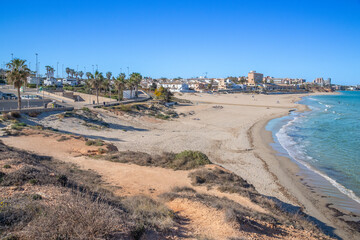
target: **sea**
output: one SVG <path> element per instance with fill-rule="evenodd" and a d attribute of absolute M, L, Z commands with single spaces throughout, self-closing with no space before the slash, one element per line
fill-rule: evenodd
<path fill-rule="evenodd" d="M 344 91 L 336 95 L 324 95 L 303 97 L 299 103 L 307 105 L 311 110 L 302 113 L 296 112 L 292 112 L 287 116 L 271 120 L 266 127 L 267 130 L 271 131 L 275 142 L 272 146 L 280 155 L 288 157 L 299 166 L 299 174 L 304 184 L 323 197 L 337 209 L 345 210 L 360 216 L 360 91 Z"/>

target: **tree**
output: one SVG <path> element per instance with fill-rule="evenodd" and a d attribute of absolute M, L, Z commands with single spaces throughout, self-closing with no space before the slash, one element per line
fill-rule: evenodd
<path fill-rule="evenodd" d="M 15 58 L 10 62 L 6 65 L 9 70 L 7 74 L 7 78 L 8 82 L 12 84 L 17 88 L 18 98 L 18 109 L 21 110 L 21 101 L 20 90 L 21 86 L 25 84 L 27 80 L 27 78 L 30 74 L 30 71 L 26 64 L 26 60 Z"/>
<path fill-rule="evenodd" d="M 91 73 L 91 77 L 89 81 L 90 86 L 95 89 L 96 92 L 97 104 L 99 104 L 99 100 L 98 97 L 99 93 L 99 89 L 102 85 L 104 78 L 102 74 L 97 69 L 94 74 L 93 76 Z"/>
<path fill-rule="evenodd" d="M 70 72 L 70 68 L 68 67 L 65 69 L 68 76 L 69 77 Z"/>
<path fill-rule="evenodd" d="M 110 81 L 112 76 L 112 73 L 111 72 L 107 72 L 106 74 L 106 78 Z"/>
<path fill-rule="evenodd" d="M 154 93 L 155 93 L 156 98 L 162 100 L 166 102 L 170 102 L 171 100 L 171 96 L 173 96 L 173 94 L 167 89 L 161 86 L 159 87 L 161 88 L 157 88 Z"/>
<path fill-rule="evenodd" d="M 115 80 L 114 82 L 116 90 L 117 90 L 118 94 L 118 100 L 121 101 L 123 100 L 123 92 L 125 88 L 126 84 L 125 75 L 124 73 L 121 73 Z"/>
<path fill-rule="evenodd" d="M 150 87 L 150 91 L 155 91 L 157 88 L 157 84 L 154 82 L 153 82 Z"/>
<path fill-rule="evenodd" d="M 46 74 L 48 78 L 53 77 L 54 76 L 54 72 L 55 72 L 54 68 L 50 66 L 45 66 L 47 74 L 46 72 Z"/>
<path fill-rule="evenodd" d="M 82 71 L 79 71 L 78 74 L 80 76 L 81 80 L 84 74 Z"/>
<path fill-rule="evenodd" d="M 89 80 L 90 79 L 92 75 L 91 72 L 86 72 L 86 76 L 88 79 Z"/>
<path fill-rule="evenodd" d="M 130 97 L 131 99 L 132 95 L 134 84 L 133 79 L 129 78 L 126 80 L 126 86 L 129 90 L 130 88 Z"/>
<path fill-rule="evenodd" d="M 75 70 L 74 69 L 70 69 L 70 74 L 72 78 L 73 78 L 75 74 Z"/>
<path fill-rule="evenodd" d="M 242 76 L 240 79 L 240 83 L 243 84 L 244 84 L 248 81 L 245 79 L 246 78 Z"/>
<path fill-rule="evenodd" d="M 131 81 L 133 82 L 133 86 L 135 87 L 135 96 L 137 99 L 138 95 L 138 87 L 142 79 L 142 75 L 139 73 L 132 73 L 130 76 Z"/>
<path fill-rule="evenodd" d="M 109 90 L 110 84 L 110 80 L 109 79 L 105 79 L 102 83 L 102 88 L 103 88 L 105 92 L 105 96 L 106 95 L 108 88 Z"/>

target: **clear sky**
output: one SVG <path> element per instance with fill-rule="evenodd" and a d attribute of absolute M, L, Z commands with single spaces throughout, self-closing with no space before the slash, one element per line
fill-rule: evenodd
<path fill-rule="evenodd" d="M 334 83 L 347 84 L 360 84 L 360 0 L 289 0 L 285 1 L 269 0 L 260 1 L 196 0 L 158 0 L 98 1 L 36 0 L 18 1 L 0 0 L 0 60 L 1 66 L 10 60 L 12 52 L 17 57 L 28 60 L 32 69 L 35 70 L 35 53 L 39 54 L 41 73 L 45 71 L 44 65 L 52 65 L 56 71 L 58 61 L 60 77 L 62 72 L 62 65 L 84 71 L 92 71 L 92 65 L 97 65 L 101 72 L 111 71 L 117 75 L 121 69 L 127 74 L 127 67 L 145 76 L 158 77 L 188 77 L 201 76 L 208 72 L 208 77 L 221 77 L 246 75 L 251 69 L 262 73 L 266 76 L 304 78 L 310 81 L 317 77 L 332 78 Z"/>

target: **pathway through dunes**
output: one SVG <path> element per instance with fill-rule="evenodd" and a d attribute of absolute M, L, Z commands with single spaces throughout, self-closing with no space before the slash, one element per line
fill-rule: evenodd
<path fill-rule="evenodd" d="M 149 167 L 130 164 L 119 163 L 96 159 L 80 154 L 93 149 L 95 147 L 86 146 L 83 140 L 77 139 L 71 139 L 59 142 L 59 135 L 47 136 L 40 134 L 34 134 L 34 135 L 10 137 L 4 138 L 3 141 L 6 145 L 33 152 L 39 155 L 50 156 L 57 160 L 73 163 L 77 165 L 84 170 L 92 170 L 101 176 L 105 186 L 119 196 L 147 195 L 156 198 L 161 194 L 169 192 L 176 187 L 189 187 L 193 188 L 199 193 L 205 193 L 220 197 L 226 197 L 254 211 L 265 213 L 267 211 L 250 201 L 249 199 L 238 195 L 220 192 L 215 189 L 209 190 L 205 187 L 197 187 L 191 185 L 191 181 L 188 175 L 190 171 L 178 171 L 157 167 Z M 236 237 L 239 232 L 224 220 L 224 212 L 203 205 L 189 200 L 175 200 L 170 202 L 166 205 L 184 218 L 184 227 L 185 231 L 195 233 L 202 236 L 210 234 L 217 239 L 224 239 L 230 236 Z"/>
<path fill-rule="evenodd" d="M 221 192 L 214 188 L 210 189 L 204 186 L 193 186 L 188 176 L 193 170 L 188 171 L 180 170 L 176 171 L 159 167 L 143 166 L 108 161 L 97 158 L 86 156 L 84 154 L 97 148 L 93 146 L 86 146 L 84 138 L 77 138 L 69 137 L 68 139 L 59 141 L 62 134 L 56 133 L 48 134 L 40 131 L 28 130 L 24 135 L 14 136 L 9 136 L 2 139 L 5 144 L 9 146 L 29 151 L 39 155 L 53 157 L 53 161 L 62 161 L 75 164 L 84 170 L 92 170 L 101 176 L 102 181 L 101 185 L 122 197 L 127 196 L 146 195 L 164 202 L 171 209 L 177 214 L 178 218 L 177 235 L 170 239 L 197 239 L 200 237 L 204 237 L 216 239 L 227 239 L 239 237 L 244 237 L 247 239 L 279 239 L 283 234 L 293 239 L 298 239 L 302 238 L 311 239 L 315 239 L 311 232 L 297 230 L 293 228 L 268 228 L 265 235 L 263 230 L 247 229 L 247 224 L 241 225 L 231 220 L 231 215 L 224 209 L 208 205 L 203 201 L 202 196 L 212 199 L 217 198 L 219 202 L 224 201 L 232 201 L 237 204 L 254 213 L 264 214 L 269 213 L 266 209 L 256 204 L 246 197 L 235 194 Z M 194 198 L 180 198 L 176 197 L 167 199 L 161 195 L 173 193 L 175 187 L 182 188 L 194 189 L 197 193 Z M 220 167 L 213 165 L 207 165 L 205 169 L 215 169 Z M 266 226 L 270 227 L 272 225 L 265 222 L 257 222 L 262 226 Z"/>

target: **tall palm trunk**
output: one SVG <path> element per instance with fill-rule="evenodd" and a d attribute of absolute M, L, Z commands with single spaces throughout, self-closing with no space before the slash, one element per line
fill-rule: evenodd
<path fill-rule="evenodd" d="M 121 87 L 120 92 L 120 100 L 122 101 L 124 97 L 123 95 L 124 89 L 124 87 Z"/>
<path fill-rule="evenodd" d="M 136 83 L 135 88 L 135 98 L 138 98 L 138 86 Z"/>
<path fill-rule="evenodd" d="M 17 88 L 18 98 L 18 109 L 20 112 L 21 108 L 21 100 L 20 91 L 20 87 Z"/>
<path fill-rule="evenodd" d="M 97 104 L 99 104 L 99 100 L 98 95 L 99 94 L 98 91 L 100 89 L 96 88 L 96 94 L 97 100 Z"/>

